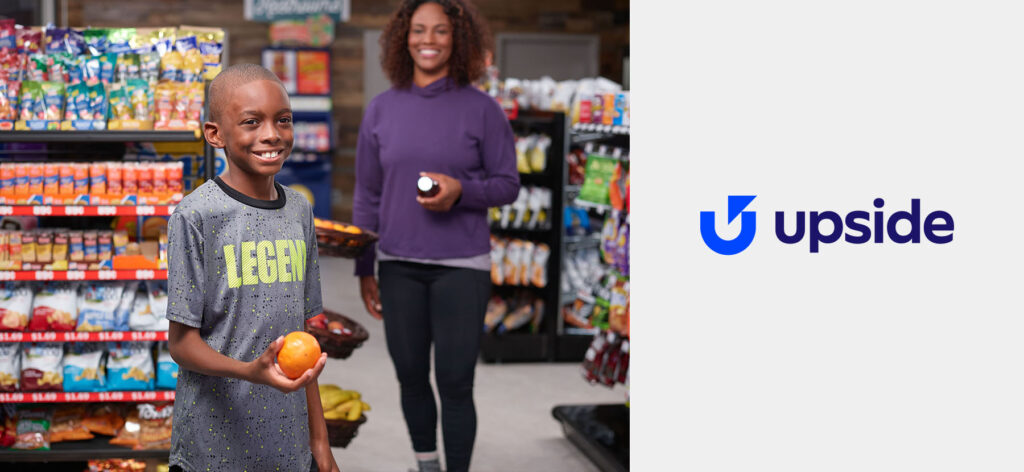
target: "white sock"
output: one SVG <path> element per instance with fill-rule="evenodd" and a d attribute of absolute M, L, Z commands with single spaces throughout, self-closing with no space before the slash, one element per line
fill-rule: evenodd
<path fill-rule="evenodd" d="M 439 460 L 439 454 L 435 450 L 430 452 L 415 452 L 415 457 L 417 461 L 428 461 Z"/>

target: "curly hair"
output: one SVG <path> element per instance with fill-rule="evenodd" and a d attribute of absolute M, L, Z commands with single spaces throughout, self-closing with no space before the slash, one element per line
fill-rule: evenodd
<path fill-rule="evenodd" d="M 473 83 L 482 76 L 485 70 L 485 52 L 493 48 L 489 26 L 469 0 L 405 0 L 392 15 L 380 37 L 382 69 L 393 85 L 400 88 L 408 88 L 412 83 L 414 68 L 414 62 L 408 50 L 408 39 L 412 14 L 424 3 L 435 3 L 440 5 L 452 24 L 452 35 L 453 39 L 452 52 L 448 62 L 450 76 L 458 85 L 463 86 Z"/>

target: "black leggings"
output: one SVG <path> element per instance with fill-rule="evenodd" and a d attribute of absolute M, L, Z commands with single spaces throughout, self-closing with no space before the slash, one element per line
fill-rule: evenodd
<path fill-rule="evenodd" d="M 402 409 L 415 452 L 430 452 L 436 450 L 437 409 L 429 378 L 431 342 L 434 348 L 437 387 L 441 398 L 442 426 L 447 472 L 463 472 L 468 470 L 475 438 L 477 421 L 472 392 L 485 311 L 491 287 L 489 273 L 485 271 L 394 261 L 384 261 L 379 264 L 379 282 L 386 341 L 400 384 Z"/>

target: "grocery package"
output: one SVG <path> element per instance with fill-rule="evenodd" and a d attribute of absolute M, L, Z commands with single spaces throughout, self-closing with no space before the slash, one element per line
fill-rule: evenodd
<path fill-rule="evenodd" d="M 97 404 L 90 409 L 83 420 L 83 424 L 91 433 L 109 436 L 115 436 L 121 430 L 125 423 L 125 419 L 121 412 L 121 405 L 108 404 Z"/>
<path fill-rule="evenodd" d="M 529 326 L 529 331 L 533 333 L 539 332 L 544 310 L 544 301 L 535 295 L 523 292 L 506 299 L 498 295 L 492 296 L 488 303 L 484 320 L 484 333 L 494 332 L 498 334 L 502 334 Z"/>
<path fill-rule="evenodd" d="M 499 296 L 495 295 L 489 301 L 486 309 L 484 321 L 484 332 L 487 333 L 493 331 L 502 321 L 508 312 L 508 305 L 506 301 Z"/>
<path fill-rule="evenodd" d="M 16 441 L 17 432 L 16 411 L 13 407 L 13 404 L 0 409 L 0 448 L 10 448 Z"/>
<path fill-rule="evenodd" d="M 120 307 L 122 300 L 122 295 L 125 289 L 125 284 L 117 282 L 89 282 L 82 285 L 79 292 L 78 331 L 122 331 L 127 330 L 123 318 L 118 317 Z"/>
<path fill-rule="evenodd" d="M 63 388 L 65 392 L 98 392 L 105 390 L 106 376 L 104 361 L 106 355 L 102 345 L 94 343 L 73 343 L 68 345 L 68 350 L 63 359 Z"/>
<path fill-rule="evenodd" d="M 86 414 L 86 407 L 79 405 L 64 405 L 56 408 L 54 412 L 50 430 L 50 442 L 53 443 L 65 441 L 76 441 L 93 439 L 95 437 L 84 424 L 84 418 Z"/>
<path fill-rule="evenodd" d="M 16 429 L 16 440 L 11 449 L 30 450 L 50 450 L 50 425 L 52 416 L 49 408 L 43 407 L 28 407 L 18 409 L 18 417 Z"/>
<path fill-rule="evenodd" d="M 133 448 L 137 450 L 170 449 L 172 429 L 173 403 L 144 403 L 138 405 L 138 412 L 140 427 L 138 445 Z"/>
<path fill-rule="evenodd" d="M 32 310 L 33 296 L 33 292 L 30 286 L 11 282 L 0 283 L 0 331 L 22 331 L 27 327 L 29 320 L 29 315 Z"/>
<path fill-rule="evenodd" d="M 21 355 L 19 343 L 5 343 L 0 345 L 0 392 L 14 392 L 19 391 L 19 380 L 21 376 Z"/>
<path fill-rule="evenodd" d="M 158 345 L 156 380 L 156 389 L 172 389 L 176 388 L 179 368 L 178 365 L 171 356 L 167 342 L 160 342 Z"/>
<path fill-rule="evenodd" d="M 489 212 L 490 225 L 494 228 L 511 229 L 547 230 L 550 226 L 550 214 L 552 207 L 552 190 L 541 187 L 525 186 L 520 189 L 516 201 L 501 207 L 491 208 Z"/>
<path fill-rule="evenodd" d="M 550 254 L 550 247 L 544 243 L 536 243 L 527 240 L 498 238 L 492 236 L 490 257 L 492 262 L 491 275 L 492 283 L 496 285 L 523 286 L 531 285 L 543 288 L 547 283 L 547 261 Z"/>
<path fill-rule="evenodd" d="M 133 459 L 103 459 L 101 460 L 91 460 L 87 462 L 88 470 L 85 472 L 144 472 L 148 469 L 144 461 Z M 156 472 L 161 472 L 159 465 Z"/>
<path fill-rule="evenodd" d="M 28 329 L 32 331 L 71 331 L 75 329 L 76 323 L 76 316 L 78 312 L 76 287 L 69 283 L 45 283 L 39 287 L 34 296 L 32 314 Z"/>
<path fill-rule="evenodd" d="M 504 285 L 504 264 L 506 248 L 506 241 L 491 234 L 490 238 L 491 248 L 490 254 L 491 260 L 491 280 L 494 285 Z"/>
<path fill-rule="evenodd" d="M 25 392 L 50 391 L 63 391 L 63 370 L 61 366 L 63 357 L 63 345 L 59 343 L 32 343 L 24 345 L 22 349 L 21 372 L 21 390 Z"/>
<path fill-rule="evenodd" d="M 118 429 L 115 437 L 110 440 L 110 444 L 125 446 L 131 448 L 138 446 L 139 442 L 139 434 L 141 428 L 139 414 L 137 408 L 130 408 L 127 413 L 123 418 L 122 426 Z"/>
<path fill-rule="evenodd" d="M 152 342 L 117 342 L 109 344 L 108 350 L 107 373 L 107 389 L 113 391 L 153 390 L 155 375 L 152 354 Z"/>
<path fill-rule="evenodd" d="M 165 331 L 169 329 L 169 322 L 166 318 L 167 302 L 167 294 L 166 281 L 147 281 L 145 285 L 145 292 L 138 292 L 129 320 L 130 329 L 136 331 Z"/>

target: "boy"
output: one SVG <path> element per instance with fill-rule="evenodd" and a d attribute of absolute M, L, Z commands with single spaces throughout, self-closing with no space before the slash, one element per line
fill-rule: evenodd
<path fill-rule="evenodd" d="M 180 367 L 174 411 L 170 463 L 172 470 L 197 471 L 338 471 L 329 446 L 316 380 L 326 362 L 326 354 L 298 379 L 287 379 L 275 362 L 285 334 L 304 329 L 305 320 L 322 312 L 316 239 L 311 207 L 302 195 L 273 181 L 292 149 L 293 136 L 289 98 L 278 78 L 272 72 L 251 63 L 226 67 L 211 83 L 209 94 L 210 120 L 204 124 L 205 139 L 213 146 L 224 149 L 230 164 L 228 172 L 196 189 L 179 204 L 169 220 L 169 297 L 167 317 L 170 321 L 169 340 L 170 353 Z"/>

